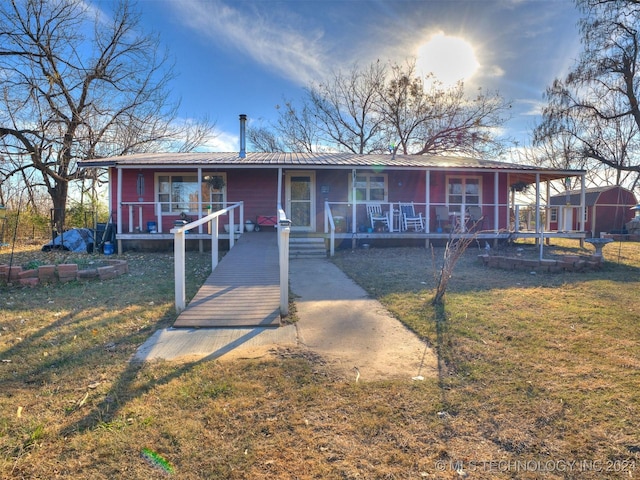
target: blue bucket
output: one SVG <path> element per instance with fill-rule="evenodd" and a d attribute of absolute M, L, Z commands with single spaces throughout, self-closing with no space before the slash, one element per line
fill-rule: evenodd
<path fill-rule="evenodd" d="M 114 252 L 114 245 L 109 242 L 105 242 L 105 243 L 103 246 L 103 253 L 106 255 L 112 255 Z"/>
<path fill-rule="evenodd" d="M 157 224 L 154 220 L 153 222 L 149 221 L 151 222 L 147 222 L 147 229 L 148 233 L 157 233 Z"/>

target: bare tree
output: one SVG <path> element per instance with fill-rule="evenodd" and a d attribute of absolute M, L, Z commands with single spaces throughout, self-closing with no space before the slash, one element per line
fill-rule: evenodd
<path fill-rule="evenodd" d="M 206 124 L 176 126 L 172 123 L 176 116 L 177 103 L 167 103 L 169 83 L 174 75 L 166 54 L 162 56 L 157 37 L 141 35 L 139 31 L 139 17 L 126 0 L 118 3 L 110 18 L 98 11 L 93 18 L 85 3 L 78 0 L 13 0 L 0 5 L 0 74 L 2 78 L 2 108 L 0 112 L 0 154 L 11 161 L 12 167 L 7 173 L 11 176 L 18 172 L 35 169 L 39 174 L 39 180 L 46 188 L 54 207 L 54 223 L 57 229 L 63 228 L 70 182 L 78 180 L 83 174 L 77 167 L 77 160 L 155 150 L 169 146 L 179 149 L 194 148 L 213 128 Z"/>
<path fill-rule="evenodd" d="M 287 149 L 273 131 L 266 127 L 258 126 L 253 126 L 248 128 L 247 129 L 247 139 L 253 150 L 263 152 L 283 152 Z"/>
<path fill-rule="evenodd" d="M 335 72 L 331 80 L 312 87 L 307 90 L 308 95 L 307 106 L 311 109 L 319 130 L 322 143 L 340 150 L 360 154 L 385 152 L 389 141 L 384 135 L 384 119 L 379 113 L 377 107 L 378 95 L 385 78 L 385 67 L 377 61 L 362 71 L 356 64 L 347 74 Z"/>
<path fill-rule="evenodd" d="M 300 107 L 296 108 L 292 102 L 285 99 L 283 105 L 277 105 L 278 117 L 276 122 L 266 126 L 260 125 L 250 127 L 247 132 L 247 137 L 252 146 L 259 151 L 270 152 L 306 152 L 310 153 L 323 150 L 323 146 L 320 143 L 320 132 L 315 120 L 314 114 L 307 101 L 303 100 Z"/>
<path fill-rule="evenodd" d="M 372 153 L 383 153 L 389 150 L 415 155 L 452 153 L 469 155 L 490 153 L 497 156 L 502 150 L 502 143 L 496 136 L 496 129 L 505 121 L 510 105 L 497 94 L 489 95 L 480 91 L 473 97 L 466 96 L 462 82 L 447 90 L 431 76 L 422 79 L 416 75 L 414 60 L 403 66 L 392 64 L 385 66 L 378 61 L 361 70 L 356 64 L 348 73 L 336 72 L 329 81 L 308 88 L 298 108 L 289 100 L 280 109 L 277 123 L 266 129 L 275 138 L 279 138 L 286 149 L 307 152 L 331 149 L 361 154 Z M 262 145 L 267 136 L 261 131 Z"/>
<path fill-rule="evenodd" d="M 505 122 L 510 105 L 498 94 L 486 94 L 480 89 L 475 97 L 468 97 L 465 93 L 464 84 L 460 82 L 447 89 L 430 74 L 424 80 L 416 75 L 414 61 L 403 67 L 393 64 L 390 69 L 391 74 L 380 93 L 380 111 L 390 129 L 391 138 L 397 140 L 397 149 L 403 153 L 415 155 L 452 153 L 466 155 L 486 154 L 499 155 L 503 149 L 502 144 L 495 136 L 495 129 Z"/>
<path fill-rule="evenodd" d="M 575 0 L 585 16 L 580 22 L 583 50 L 575 66 L 564 79 L 556 79 L 546 92 L 548 101 L 542 124 L 536 128 L 534 137 L 537 144 L 557 136 L 572 136 L 576 141 L 578 154 L 592 161 L 589 166 L 597 165 L 610 167 L 616 171 L 615 182 L 619 184 L 626 181 L 636 182 L 640 169 L 640 111 L 638 103 L 640 92 L 640 75 L 638 71 L 640 55 L 640 38 L 638 28 L 640 24 L 640 5 L 637 1 L 625 0 Z M 632 172 L 630 179 L 627 172 Z"/>
<path fill-rule="evenodd" d="M 319 127 L 315 121 L 315 113 L 307 101 L 303 101 L 300 107 L 296 108 L 291 101 L 285 101 L 283 105 L 275 107 L 280 111 L 275 129 L 276 133 L 282 139 L 288 150 L 299 152 L 311 152 L 323 150 L 320 138 L 321 133 Z"/>
<path fill-rule="evenodd" d="M 431 305 L 436 306 L 444 304 L 444 300 L 449 281 L 452 277 L 455 266 L 467 249 L 473 242 L 477 242 L 478 232 L 470 236 L 464 235 L 460 235 L 455 238 L 451 235 L 445 246 L 443 253 L 442 264 L 438 267 L 433 247 L 432 250 L 432 259 L 434 270 L 434 276 L 436 287 L 433 298 L 431 300 Z M 454 233 L 461 233 L 459 230 Z"/>
<path fill-rule="evenodd" d="M 431 111 L 427 96 L 424 91 L 424 81 L 415 75 L 415 62 L 412 62 L 404 69 L 398 65 L 391 65 L 390 70 L 390 78 L 380 85 L 378 104 L 378 111 L 384 120 L 388 138 L 396 140 L 391 142 L 391 148 L 406 154 L 410 152 L 412 142 L 423 123 L 429 118 Z"/>

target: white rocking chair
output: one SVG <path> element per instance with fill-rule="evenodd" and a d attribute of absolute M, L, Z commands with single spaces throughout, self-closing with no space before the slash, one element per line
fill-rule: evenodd
<path fill-rule="evenodd" d="M 416 214 L 413 202 L 409 203 L 399 203 L 400 211 L 402 218 L 403 226 L 403 230 L 409 230 L 410 226 L 414 231 L 423 231 L 425 227 L 423 218 L 421 213 Z"/>
<path fill-rule="evenodd" d="M 389 219 L 388 214 L 382 211 L 382 208 L 380 204 L 366 204 L 367 212 L 370 219 L 372 229 L 374 232 L 376 228 L 375 224 L 378 222 L 383 223 L 388 231 L 391 231 Z"/>

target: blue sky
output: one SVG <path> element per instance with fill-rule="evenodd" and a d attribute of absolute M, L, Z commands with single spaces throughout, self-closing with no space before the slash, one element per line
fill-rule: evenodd
<path fill-rule="evenodd" d="M 310 81 L 319 81 L 334 69 L 348 69 L 356 62 L 364 67 L 374 60 L 403 62 L 407 57 L 415 57 L 421 46 L 436 34 L 462 39 L 472 47 L 479 68 L 465 82 L 470 93 L 477 87 L 498 92 L 513 103 L 513 118 L 506 126 L 506 133 L 525 143 L 541 104 L 543 92 L 553 79 L 564 74 L 572 64 L 580 49 L 577 26 L 578 14 L 572 0 L 481 0 L 463 1 L 401 0 L 395 1 L 373 0 L 281 0 L 226 1 L 220 0 L 138 0 L 142 24 L 146 32 L 156 32 L 175 60 L 178 76 L 173 85 L 173 94 L 182 100 L 180 115 L 185 118 L 197 118 L 206 115 L 217 124 L 218 138 L 212 142 L 211 149 L 217 151 L 236 151 L 238 147 L 238 114 L 247 113 L 250 122 L 273 119 L 276 114 L 275 106 L 287 99 L 297 99 Z M 106 6 L 101 0 L 93 3 L 99 8 Z"/>

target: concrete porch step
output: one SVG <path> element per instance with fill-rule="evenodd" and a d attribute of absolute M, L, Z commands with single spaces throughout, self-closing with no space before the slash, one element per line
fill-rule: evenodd
<path fill-rule="evenodd" d="M 289 248 L 289 258 L 325 258 L 327 254 L 324 238 L 304 237 L 290 237 Z"/>

